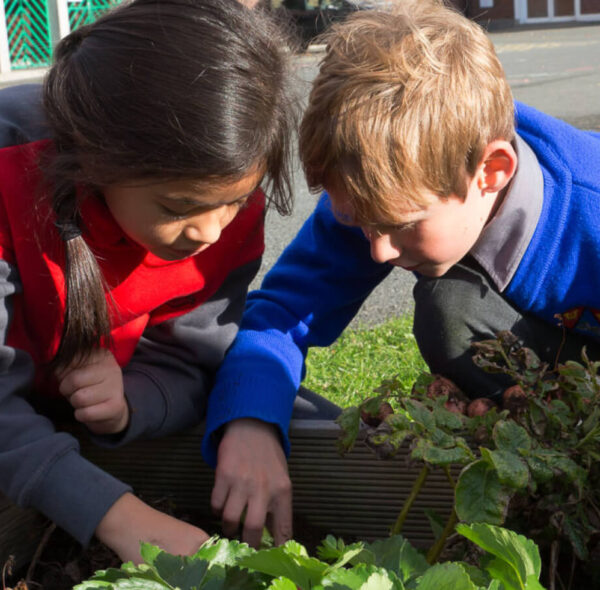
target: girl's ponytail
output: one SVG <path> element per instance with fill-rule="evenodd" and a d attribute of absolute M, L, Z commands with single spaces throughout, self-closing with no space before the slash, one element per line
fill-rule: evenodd
<path fill-rule="evenodd" d="M 52 368 L 62 368 L 73 362 L 80 363 L 86 360 L 94 349 L 98 348 L 102 341 L 110 339 L 110 322 L 102 273 L 95 257 L 83 238 L 79 224 L 78 208 L 75 187 L 55 191 L 52 204 L 56 215 L 55 224 L 64 243 L 65 255 L 65 286 L 66 292 L 65 311 L 62 334 L 58 350 L 51 363 Z"/>

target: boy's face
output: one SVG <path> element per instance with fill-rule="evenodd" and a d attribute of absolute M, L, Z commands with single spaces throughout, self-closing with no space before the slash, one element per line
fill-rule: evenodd
<path fill-rule="evenodd" d="M 467 254 L 476 242 L 493 211 L 498 196 L 480 189 L 473 178 L 469 184 L 467 195 L 465 200 L 453 194 L 447 198 L 441 198 L 432 193 L 424 193 L 431 203 L 422 209 L 406 211 L 396 220 L 374 220 L 372 224 L 360 226 L 370 243 L 371 255 L 374 261 L 381 263 L 388 262 L 393 265 L 431 277 L 440 277 Z M 344 218 L 352 218 L 351 205 L 342 193 L 334 187 L 328 187 L 334 210 Z"/>

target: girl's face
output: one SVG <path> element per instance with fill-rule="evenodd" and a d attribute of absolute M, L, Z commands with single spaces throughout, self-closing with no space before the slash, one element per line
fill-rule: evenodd
<path fill-rule="evenodd" d="M 263 169 L 255 169 L 242 177 L 231 181 L 198 182 L 187 180 L 149 182 L 145 180 L 109 185 L 102 191 L 109 210 L 126 235 L 131 239 L 158 257 L 165 260 L 178 260 L 192 256 L 206 249 L 220 238 L 221 232 L 233 219 L 259 185 L 263 176 Z"/>

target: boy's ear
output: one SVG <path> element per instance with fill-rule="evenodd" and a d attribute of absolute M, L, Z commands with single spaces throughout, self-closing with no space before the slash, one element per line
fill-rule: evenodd
<path fill-rule="evenodd" d="M 515 151 L 510 142 L 503 140 L 496 140 L 487 145 L 483 155 L 482 162 L 478 170 L 478 187 L 482 192 L 497 193 L 506 187 L 514 175 L 517 167 L 518 159 Z"/>

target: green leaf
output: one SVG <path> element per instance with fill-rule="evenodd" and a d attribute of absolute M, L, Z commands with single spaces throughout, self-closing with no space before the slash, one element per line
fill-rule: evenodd
<path fill-rule="evenodd" d="M 113 588 L 114 586 L 112 582 L 103 581 L 99 580 L 93 581 L 95 580 L 88 580 L 74 586 L 72 590 L 103 590 L 106 588 Z"/>
<path fill-rule="evenodd" d="M 497 558 L 494 558 L 488 562 L 485 569 L 486 569 L 493 579 L 501 581 L 504 590 L 523 590 L 525 587 L 526 580 L 521 578 L 513 566 L 501 559 Z"/>
<path fill-rule="evenodd" d="M 541 459 L 536 455 L 532 455 L 526 458 L 532 477 L 539 484 L 543 484 L 553 479 L 554 473 L 552 469 Z"/>
<path fill-rule="evenodd" d="M 538 549 L 534 542 L 521 535 L 506 529 L 482 523 L 476 523 L 469 526 L 462 524 L 457 525 L 456 531 L 496 557 L 486 568 L 493 578 L 500 579 L 507 590 L 522 589 L 532 579 L 538 580 L 541 570 L 541 561 Z"/>
<path fill-rule="evenodd" d="M 549 450 L 539 450 L 536 454 L 541 459 L 556 473 L 557 471 L 563 473 L 569 481 L 573 482 L 577 487 L 581 489 L 587 479 L 587 471 L 585 470 L 564 454 Z"/>
<path fill-rule="evenodd" d="M 294 541 L 288 541 L 285 545 L 275 548 L 260 551 L 239 559 L 239 565 L 267 574 L 275 578 L 280 577 L 286 577 L 302 588 L 309 588 L 319 583 L 328 567 L 326 563 L 322 562 L 315 558 L 311 558 L 306 555 L 306 550 L 298 543 Z"/>
<path fill-rule="evenodd" d="M 527 578 L 525 586 L 525 590 L 545 590 L 544 588 L 539 581 L 537 576 L 531 575 Z"/>
<path fill-rule="evenodd" d="M 472 454 L 469 454 L 464 448 L 456 447 L 448 449 L 442 448 L 432 445 L 426 445 L 423 453 L 422 460 L 432 465 L 445 466 L 456 464 L 464 464 L 471 460 L 472 460 Z"/>
<path fill-rule="evenodd" d="M 216 537 L 212 537 L 201 546 L 193 557 L 197 559 L 202 559 L 210 562 L 210 568 L 217 564 L 224 565 L 235 565 L 241 557 L 254 553 L 256 551 L 245 543 L 234 540 L 229 540 Z"/>
<path fill-rule="evenodd" d="M 482 447 L 481 450 L 482 459 L 486 461 L 496 469 L 500 482 L 515 489 L 521 489 L 526 487 L 529 481 L 529 470 L 527 465 L 518 455 L 511 451 L 501 450 L 495 451 Z"/>
<path fill-rule="evenodd" d="M 585 531 L 580 521 L 568 516 L 566 516 L 563 523 L 563 530 L 570 542 L 577 557 L 584 563 L 588 561 L 589 557 L 589 553 L 587 547 L 587 541 Z"/>
<path fill-rule="evenodd" d="M 477 590 L 477 588 L 473 583 L 464 568 L 460 565 L 456 563 L 446 563 L 442 564 L 438 564 L 430 568 L 421 578 L 416 588 L 418 590 Z"/>
<path fill-rule="evenodd" d="M 140 542 L 140 552 L 141 556 L 145 563 L 149 565 L 153 565 L 156 558 L 163 550 L 157 546 L 144 542 Z"/>
<path fill-rule="evenodd" d="M 363 564 L 361 564 L 351 569 L 337 569 L 330 572 L 324 577 L 321 583 L 322 587 L 332 590 L 356 590 L 360 589 L 372 573 L 376 570 L 375 566 Z"/>
<path fill-rule="evenodd" d="M 429 522 L 435 539 L 439 538 L 443 531 L 445 526 L 445 519 L 439 514 L 435 511 L 427 508 L 423 510 Z"/>
<path fill-rule="evenodd" d="M 268 590 L 297 590 L 296 584 L 287 578 L 280 577 L 272 581 L 270 585 L 268 586 Z"/>
<path fill-rule="evenodd" d="M 377 540 L 370 544 L 366 544 L 364 552 L 354 559 L 352 563 L 358 563 L 359 559 L 365 563 L 371 563 L 394 573 L 404 582 L 425 572 L 429 567 L 424 556 L 420 553 L 401 535 L 395 535 L 385 539 Z"/>
<path fill-rule="evenodd" d="M 521 451 L 529 452 L 532 445 L 529 435 L 525 429 L 512 420 L 498 421 L 493 430 L 493 438 L 496 445 L 499 450 L 503 450 L 515 452 Z"/>
<path fill-rule="evenodd" d="M 377 572 L 372 574 L 360 588 L 360 590 L 400 590 L 404 587 L 400 584 L 396 584 L 394 580 L 390 578 L 387 572 Z"/>
<path fill-rule="evenodd" d="M 355 444 L 359 431 L 361 419 L 360 416 L 360 409 L 355 406 L 344 409 L 335 421 L 341 428 L 341 434 L 336 443 L 338 451 L 342 455 L 351 450 Z"/>
<path fill-rule="evenodd" d="M 171 589 L 172 587 L 165 583 L 139 577 L 134 577 L 126 579 L 122 579 L 114 583 L 112 587 L 116 590 L 160 590 Z"/>
<path fill-rule="evenodd" d="M 485 522 L 493 524 L 503 524 L 511 495 L 509 491 L 500 481 L 496 470 L 484 460 L 479 460 L 463 468 L 457 483 L 455 493 L 455 509 L 460 520 L 468 522 Z"/>
<path fill-rule="evenodd" d="M 461 429 L 464 425 L 465 419 L 464 415 L 451 412 L 442 406 L 438 406 L 433 411 L 434 418 L 438 426 L 453 430 Z"/>
<path fill-rule="evenodd" d="M 459 561 L 461 562 L 455 562 L 462 566 L 469 576 L 472 582 L 478 587 L 486 587 L 490 582 L 490 577 L 488 573 L 480 568 L 465 562 Z"/>
<path fill-rule="evenodd" d="M 321 560 L 332 563 L 343 558 L 348 551 L 353 552 L 357 549 L 361 550 L 365 547 L 363 542 L 359 542 L 348 545 L 344 543 L 343 539 L 337 539 L 332 535 L 328 535 L 319 545 L 316 550 L 317 555 Z"/>
<path fill-rule="evenodd" d="M 421 403 L 413 400 L 406 400 L 406 408 L 412 420 L 422 426 L 427 432 L 433 432 L 436 428 L 435 420 L 432 412 Z"/>
<path fill-rule="evenodd" d="M 191 590 L 196 587 L 200 586 L 209 568 L 209 562 L 203 560 L 171 555 L 163 552 L 156 557 L 155 566 L 157 571 L 163 580 L 173 587 L 183 590 Z"/>
<path fill-rule="evenodd" d="M 432 431 L 430 433 L 431 441 L 437 446 L 444 448 L 451 448 L 455 446 L 454 435 L 447 433 L 443 430 L 437 427 Z"/>

